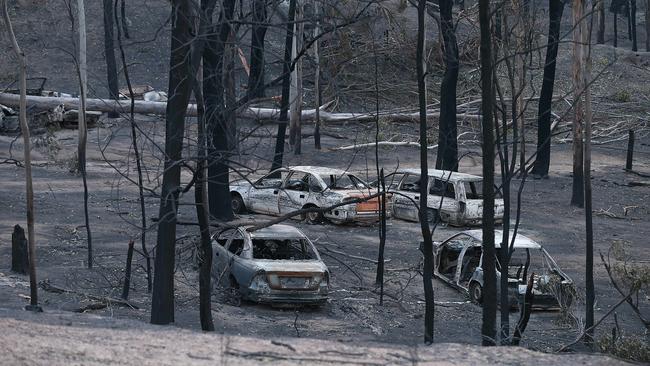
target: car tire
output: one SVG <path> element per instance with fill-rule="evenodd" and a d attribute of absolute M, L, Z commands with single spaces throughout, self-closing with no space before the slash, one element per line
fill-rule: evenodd
<path fill-rule="evenodd" d="M 482 304 L 483 296 L 482 291 L 482 287 L 478 282 L 474 281 L 470 283 L 469 289 L 469 293 L 471 301 L 476 304 Z"/>
<path fill-rule="evenodd" d="M 308 212 L 304 214 L 303 213 L 302 218 L 306 223 L 311 224 L 320 224 L 323 220 L 323 214 L 320 212 Z M 302 207 L 305 209 L 312 208 L 318 208 L 318 207 L 314 205 L 309 206 Z"/>
<path fill-rule="evenodd" d="M 232 197 L 231 202 L 233 213 L 237 214 L 241 214 L 246 212 L 246 208 L 244 202 L 242 198 L 239 194 L 235 193 L 234 193 L 230 196 Z"/>

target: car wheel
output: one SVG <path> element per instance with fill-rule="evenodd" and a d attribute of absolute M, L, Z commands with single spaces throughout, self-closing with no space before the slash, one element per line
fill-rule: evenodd
<path fill-rule="evenodd" d="M 469 292 L 470 298 L 473 303 L 480 304 L 482 303 L 482 289 L 481 285 L 477 282 L 472 282 L 469 287 Z"/>
<path fill-rule="evenodd" d="M 244 213 L 246 212 L 246 208 L 244 202 L 242 198 L 239 194 L 232 194 L 232 198 L 231 202 L 233 213 L 239 214 Z"/>
<path fill-rule="evenodd" d="M 320 212 L 308 212 L 304 214 L 303 215 L 303 220 L 307 222 L 309 224 L 320 224 L 323 220 L 323 214 Z M 319 208 L 316 206 L 307 206 L 303 208 Z"/>

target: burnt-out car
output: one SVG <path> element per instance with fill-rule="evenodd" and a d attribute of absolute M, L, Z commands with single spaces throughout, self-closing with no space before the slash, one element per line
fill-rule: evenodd
<path fill-rule="evenodd" d="M 559 267 L 555 261 L 541 245 L 529 238 L 518 233 L 514 242 L 514 250 L 508 266 L 508 287 L 510 307 L 516 307 L 523 299 L 527 286 L 527 275 L 534 273 L 533 292 L 534 296 L 533 307 L 546 309 L 570 306 L 573 299 L 573 282 Z M 468 295 L 472 301 L 478 304 L 482 303 L 484 283 L 482 265 L 483 261 L 482 230 L 469 230 L 454 235 L 442 242 L 434 242 L 434 276 L 451 286 Z M 499 299 L 500 287 L 501 266 L 497 255 L 496 261 L 497 273 L 497 299 Z M 499 249 L 503 231 L 495 230 L 495 247 Z"/>
<path fill-rule="evenodd" d="M 455 226 L 470 226 L 481 225 L 483 216 L 482 177 L 470 174 L 431 169 L 428 172 L 428 179 L 423 180 L 427 186 L 427 217 L 431 222 L 438 219 Z M 393 192 L 392 213 L 393 217 L 409 221 L 419 221 L 419 212 L 418 208 L 420 195 L 421 175 L 419 169 L 400 169 L 385 177 L 385 183 L 389 192 Z M 504 205 L 503 199 L 499 197 L 498 192 L 495 201 L 495 221 L 499 222 L 503 219 Z"/>
<path fill-rule="evenodd" d="M 214 253 L 213 269 L 212 273 L 216 283 L 227 286 L 236 291 L 241 298 L 250 301 L 275 305 L 294 304 L 318 305 L 326 302 L 329 290 L 329 271 L 312 242 L 299 230 L 291 226 L 278 224 L 252 231 L 250 227 L 240 227 L 223 230 L 213 236 L 212 244 Z"/>
<path fill-rule="evenodd" d="M 300 218 L 310 223 L 319 223 L 327 219 L 336 224 L 351 222 L 373 222 L 379 220 L 379 198 L 375 197 L 365 201 L 345 204 L 346 201 L 355 201 L 369 196 L 374 193 L 365 181 L 355 175 L 345 171 L 331 168 L 307 166 L 296 166 L 276 170 L 252 182 L 242 181 L 232 183 L 230 188 L 234 213 L 252 212 L 275 215 L 283 215 L 293 211 L 308 208 L 327 208 L 338 204 L 344 204 L 334 208 L 325 212 L 308 212 Z"/>

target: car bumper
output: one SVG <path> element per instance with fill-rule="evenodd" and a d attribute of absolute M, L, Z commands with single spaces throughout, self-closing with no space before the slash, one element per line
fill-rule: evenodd
<path fill-rule="evenodd" d="M 380 211 L 360 211 L 340 209 L 335 209 L 323 215 L 328 219 L 343 222 L 357 222 L 366 223 L 375 222 L 379 221 L 380 217 Z M 386 218 L 391 218 L 391 213 L 387 210 L 386 214 Z"/>
<path fill-rule="evenodd" d="M 245 294 L 243 294 L 243 298 L 254 302 L 266 304 L 287 304 L 310 305 L 320 305 L 326 302 L 328 298 L 328 294 L 320 291 L 281 291 L 275 290 L 269 293 L 265 293 L 254 291 L 249 291 Z"/>

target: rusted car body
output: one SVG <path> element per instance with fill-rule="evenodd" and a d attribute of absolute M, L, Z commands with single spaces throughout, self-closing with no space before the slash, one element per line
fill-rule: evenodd
<path fill-rule="evenodd" d="M 482 188 L 482 177 L 463 173 L 429 169 L 428 176 L 427 218 L 431 221 L 438 219 L 455 226 L 477 226 L 482 224 L 483 209 Z M 385 177 L 385 181 L 389 192 L 393 192 L 393 217 L 411 221 L 419 221 L 418 210 L 421 178 L 419 169 L 401 169 Z M 499 222 L 503 219 L 504 205 L 502 198 L 495 198 L 495 222 Z"/>
<path fill-rule="evenodd" d="M 522 300 L 527 288 L 527 275 L 535 273 L 533 288 L 534 299 L 533 308 L 559 308 L 561 300 L 563 306 L 569 306 L 572 301 L 573 282 L 559 267 L 553 259 L 543 247 L 531 239 L 521 234 L 517 234 L 514 244 L 514 250 L 508 268 L 508 287 L 510 307 L 517 307 Z M 482 240 L 482 230 L 469 230 L 454 235 L 442 242 L 434 242 L 434 276 L 451 286 L 468 295 L 473 302 L 482 304 L 484 282 L 482 265 L 483 261 Z M 501 268 L 497 255 L 496 261 L 497 271 L 497 298 L 499 300 Z M 503 231 L 495 230 L 495 247 L 499 249 Z"/>
<path fill-rule="evenodd" d="M 241 227 L 224 230 L 214 235 L 212 243 L 214 253 L 213 274 L 216 283 L 229 286 L 236 291 L 241 298 L 250 301 L 274 305 L 293 304 L 318 305 L 327 301 L 329 289 L 329 272 L 313 244 L 301 231 L 291 226 L 278 224 L 250 232 L 248 227 Z"/>
<path fill-rule="evenodd" d="M 282 168 L 268 174 L 251 183 L 247 181 L 234 182 L 230 186 L 233 210 L 237 213 L 242 213 L 248 211 L 259 213 L 275 215 L 283 215 L 290 212 L 306 208 L 325 208 L 366 197 L 374 193 L 365 181 L 353 174 L 342 170 L 322 167 L 304 166 L 297 166 L 286 168 Z M 325 212 L 312 212 L 305 214 L 301 218 L 311 223 L 318 223 L 326 219 L 337 224 L 349 222 L 373 222 L 379 220 L 379 198 L 375 197 L 367 201 L 342 205 Z M 388 206 L 386 212 L 391 212 Z"/>

